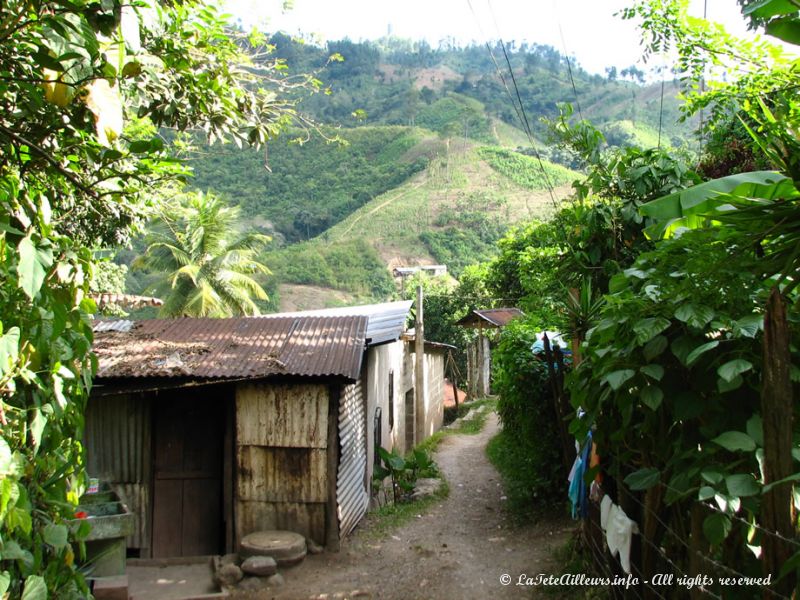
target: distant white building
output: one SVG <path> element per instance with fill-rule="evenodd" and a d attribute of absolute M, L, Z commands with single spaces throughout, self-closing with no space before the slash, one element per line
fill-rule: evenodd
<path fill-rule="evenodd" d="M 415 274 L 419 272 L 423 272 L 433 276 L 442 276 L 447 274 L 447 269 L 446 265 L 421 265 L 423 266 L 395 267 L 393 270 L 394 277 L 404 278 Z"/>

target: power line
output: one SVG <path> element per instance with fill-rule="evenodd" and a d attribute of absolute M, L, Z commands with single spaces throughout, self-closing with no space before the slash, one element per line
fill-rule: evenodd
<path fill-rule="evenodd" d="M 510 89 L 488 42 L 488 36 L 484 35 L 483 29 L 471 1 L 466 1 L 481 33 L 486 39 L 486 46 L 496 70 L 504 86 L 508 96 L 522 125 L 541 170 L 554 209 L 558 211 L 558 204 L 555 196 L 554 189 L 537 148 L 522 100 L 516 80 L 502 37 L 499 40 L 508 66 L 511 79 L 516 95 L 517 102 L 515 102 Z M 499 34 L 499 28 L 489 0 L 486 1 Z"/>
<path fill-rule="evenodd" d="M 576 106 L 580 119 L 584 120 L 578 95 L 573 75 L 569 54 L 558 11 L 556 0 L 554 0 L 553 4 L 560 36 L 565 57 L 567 64 L 568 72 L 574 96 Z"/>

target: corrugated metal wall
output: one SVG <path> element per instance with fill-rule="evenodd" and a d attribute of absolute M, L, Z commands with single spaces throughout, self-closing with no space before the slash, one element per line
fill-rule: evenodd
<path fill-rule="evenodd" d="M 254 531 L 270 529 L 286 529 L 310 537 L 320 544 L 325 542 L 325 505 L 327 498 L 327 432 L 329 393 L 327 386 L 314 384 L 299 384 L 281 385 L 264 384 L 239 384 L 236 393 L 237 424 L 236 449 L 238 466 L 235 487 L 236 530 L 238 539 Z"/>
<path fill-rule="evenodd" d="M 149 548 L 150 544 L 147 520 L 150 500 L 148 491 L 151 473 L 151 403 L 139 395 L 120 395 L 104 397 L 91 397 L 88 403 L 86 414 L 85 442 L 88 474 L 110 484 L 135 517 L 135 529 L 133 535 L 129 536 L 127 544 L 130 548 Z"/>
<path fill-rule="evenodd" d="M 349 534 L 364 515 L 369 504 L 369 495 L 365 482 L 365 475 L 367 463 L 366 446 L 366 423 L 362 382 L 345 386 L 340 400 L 339 417 L 340 455 L 337 477 L 337 498 L 340 535 L 341 539 Z"/>

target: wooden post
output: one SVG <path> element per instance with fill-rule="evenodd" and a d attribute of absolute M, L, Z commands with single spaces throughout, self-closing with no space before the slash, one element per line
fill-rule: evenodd
<path fill-rule="evenodd" d="M 415 336 L 415 360 L 416 364 L 415 371 L 415 445 L 421 442 L 424 438 L 425 421 L 426 417 L 425 404 L 425 379 L 424 356 L 424 311 L 423 304 L 424 302 L 422 285 L 417 285 Z"/>
<path fill-rule="evenodd" d="M 761 414 L 763 421 L 764 455 L 764 483 L 769 484 L 793 475 L 792 460 L 792 385 L 790 377 L 791 362 L 789 332 L 785 300 L 776 285 L 768 298 L 764 321 L 762 390 L 761 395 Z M 763 495 L 761 510 L 761 526 L 767 530 L 762 537 L 762 562 L 765 576 L 772 575 L 773 582 L 778 576 L 782 566 L 793 554 L 791 543 L 780 538 L 795 539 L 792 491 L 792 483 L 786 483 L 775 487 Z M 774 590 L 783 595 L 791 596 L 795 585 L 795 577 L 790 573 L 774 586 Z M 763 598 L 768 598 L 772 595 L 765 590 Z"/>
<path fill-rule="evenodd" d="M 341 391 L 340 386 L 329 386 L 329 399 L 327 433 L 326 469 L 327 473 L 327 499 L 325 509 L 325 546 L 327 551 L 336 552 L 340 550 L 339 524 L 338 515 L 337 479 L 340 454 L 339 449 L 338 416 Z"/>
<path fill-rule="evenodd" d="M 567 416 L 562 409 L 562 396 L 555 369 L 555 363 L 548 336 L 544 333 L 543 338 L 543 342 L 551 387 L 554 411 L 557 422 L 556 426 L 562 449 L 562 463 L 568 472 L 574 459 L 573 450 L 574 446 L 565 420 Z"/>
<path fill-rule="evenodd" d="M 574 324 L 573 325 L 571 339 L 571 344 L 573 363 L 573 367 L 577 367 L 581 363 L 582 359 L 580 352 L 580 347 L 583 340 L 581 338 Z M 569 288 L 569 294 L 573 301 L 575 307 L 580 307 L 580 296 L 577 288 Z"/>
<path fill-rule="evenodd" d="M 455 362 L 452 355 L 452 351 L 448 350 L 448 361 L 450 365 L 451 381 L 453 389 L 454 396 L 456 419 L 458 416 L 459 401 L 458 397 L 457 375 Z"/>

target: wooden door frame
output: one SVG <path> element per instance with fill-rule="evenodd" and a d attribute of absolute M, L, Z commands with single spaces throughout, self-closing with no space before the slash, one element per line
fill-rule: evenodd
<path fill-rule="evenodd" d="M 237 546 L 234 511 L 234 487 L 238 472 L 235 457 L 236 388 L 236 384 L 221 386 L 223 390 L 227 388 L 231 392 L 224 394 L 227 405 L 223 430 L 222 485 L 221 520 L 224 549 L 226 553 L 235 552 Z M 150 444 L 150 470 L 148 486 L 147 529 L 149 536 L 149 547 L 139 556 L 149 559 L 153 558 L 154 534 L 154 520 L 156 468 L 156 440 L 157 412 L 156 403 L 159 399 L 160 392 L 167 392 L 163 394 L 169 402 L 169 396 L 184 391 L 191 393 L 216 386 L 212 384 L 207 386 L 187 387 L 178 387 L 165 390 L 155 389 L 149 398 L 150 406 L 151 435 Z"/>

